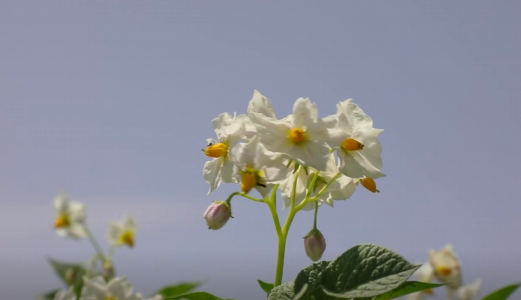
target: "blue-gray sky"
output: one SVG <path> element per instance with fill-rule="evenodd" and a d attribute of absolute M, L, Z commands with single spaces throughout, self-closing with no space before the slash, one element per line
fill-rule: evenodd
<path fill-rule="evenodd" d="M 208 186 L 202 177 L 204 139 L 214 137 L 211 119 L 223 112 L 244 113 L 255 88 L 271 99 L 278 116 L 287 116 L 297 97 L 308 97 L 317 104 L 321 118 L 335 112 L 335 103 L 352 97 L 373 119 L 376 128 L 386 129 L 381 136 L 385 177 L 378 181 L 380 195 L 358 190 L 350 200 L 320 210 L 319 227 L 327 239 L 326 261 L 359 243 L 374 243 L 390 248 L 413 262 L 426 261 L 428 250 L 452 243 L 462 261 L 465 284 L 482 277 L 484 293 L 521 279 L 519 170 L 521 95 L 521 5 L 516 1 L 444 1 L 428 2 L 406 1 L 353 2 L 265 1 L 22 1 L 0 1 L 0 295 L 6 299 L 29 299 L 38 293 L 62 286 L 44 260 L 50 256 L 65 260 L 84 260 L 94 253 L 87 242 L 59 239 L 53 231 L 53 198 L 62 190 L 88 206 L 88 222 L 105 247 L 106 223 L 132 213 L 140 223 L 135 250 L 121 249 L 115 258 L 119 274 L 128 276 L 138 291 L 149 295 L 163 285 L 184 280 L 208 279 L 203 288 L 220 296 L 241 299 L 265 299 L 255 280 L 274 281 L 276 237 L 267 206 L 237 198 L 233 203 L 234 217 L 221 231 L 209 231 L 201 215 L 212 200 L 222 200 L 239 187 L 227 184 L 207 197 Z M 299 270 L 311 263 L 303 251 L 302 238 L 312 227 L 312 213 L 298 214 L 288 240 L 285 281 L 293 280 Z"/>

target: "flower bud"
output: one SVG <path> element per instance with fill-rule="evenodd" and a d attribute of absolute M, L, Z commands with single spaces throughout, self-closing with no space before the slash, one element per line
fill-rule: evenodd
<path fill-rule="evenodd" d="M 229 204 L 225 201 L 215 201 L 208 207 L 203 216 L 210 229 L 217 230 L 224 226 L 228 220 L 231 216 L 231 208 Z"/>
<path fill-rule="evenodd" d="M 326 248 L 326 244 L 325 240 L 323 236 L 319 230 L 313 229 L 308 234 L 304 239 L 304 245 L 307 256 L 313 261 L 319 261 L 322 256 Z"/>

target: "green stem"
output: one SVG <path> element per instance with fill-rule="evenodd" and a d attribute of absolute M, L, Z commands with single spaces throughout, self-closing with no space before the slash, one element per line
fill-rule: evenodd
<path fill-rule="evenodd" d="M 254 197 L 247 194 L 243 192 L 239 192 L 239 191 L 231 194 L 226 201 L 227 202 L 229 203 L 233 197 L 238 195 L 251 200 L 258 202 L 265 202 L 265 200 Z"/>
<path fill-rule="evenodd" d="M 280 184 L 276 184 L 273 189 L 271 196 L 266 203 L 268 204 L 274 223 L 277 234 L 280 240 L 280 238 L 282 231 L 280 223 L 280 219 L 279 219 L 276 207 L 276 193 L 278 189 L 279 185 Z"/>
<path fill-rule="evenodd" d="M 326 191 L 332 183 L 342 175 L 340 172 L 336 174 L 314 197 L 308 198 L 307 198 L 295 208 L 298 210 L 302 209 L 304 206 L 313 201 L 318 201 L 318 199 L 322 194 L 326 192 Z"/>
<path fill-rule="evenodd" d="M 283 228 L 280 237 L 279 235 L 278 256 L 275 281 L 274 285 L 275 287 L 281 284 L 282 282 L 284 264 L 285 256 L 285 252 L 286 242 L 290 227 L 296 214 L 298 211 L 292 208 L 289 213 L 286 221 Z"/>
<path fill-rule="evenodd" d="M 318 201 L 315 201 L 315 207 L 314 218 L 314 222 L 313 229 L 316 230 L 317 230 L 317 222 L 318 206 Z"/>
<path fill-rule="evenodd" d="M 291 198 L 291 204 L 290 211 L 283 227 L 279 235 L 277 260 L 276 273 L 274 285 L 276 287 L 282 283 L 285 255 L 285 250 L 287 238 L 289 231 L 291 225 L 296 214 L 300 210 L 295 208 L 296 195 L 296 191 L 297 181 L 302 168 L 300 165 L 294 177 L 293 188 Z"/>
<path fill-rule="evenodd" d="M 296 191 L 297 181 L 301 171 L 302 167 L 303 166 L 299 166 L 294 177 L 294 180 L 292 188 L 291 205 L 291 209 L 292 211 L 295 207 L 296 197 Z"/>
<path fill-rule="evenodd" d="M 89 239 L 89 240 L 93 246 L 100 260 L 102 260 L 104 263 L 105 259 L 106 259 L 100 246 L 96 239 L 86 224 L 83 224 L 83 227 Z"/>

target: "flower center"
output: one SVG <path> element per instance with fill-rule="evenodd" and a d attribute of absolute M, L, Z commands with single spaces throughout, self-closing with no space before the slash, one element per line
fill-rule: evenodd
<path fill-rule="evenodd" d="M 434 295 L 434 293 L 432 289 L 428 289 L 423 291 L 425 292 L 425 293 L 429 295 Z"/>
<path fill-rule="evenodd" d="M 244 193 L 247 193 L 252 190 L 251 189 L 257 185 L 257 179 L 255 173 L 251 172 L 248 172 L 243 174 L 241 189 Z"/>
<path fill-rule="evenodd" d="M 103 300 L 119 300 L 115 297 L 111 296 L 106 296 L 108 297 L 103 298 Z"/>
<path fill-rule="evenodd" d="M 206 148 L 205 153 L 207 156 L 215 158 L 222 157 L 226 155 L 228 148 L 228 147 L 226 144 L 222 143 L 218 143 L 214 145 L 210 145 Z"/>
<path fill-rule="evenodd" d="M 346 150 L 347 151 L 353 151 L 362 150 L 364 147 L 364 145 L 354 139 L 349 139 L 351 138 L 344 140 L 341 144 L 342 149 Z"/>
<path fill-rule="evenodd" d="M 70 221 L 67 215 L 63 214 L 62 214 L 60 215 L 59 215 L 55 222 L 54 227 L 57 228 L 64 228 L 69 226 L 70 225 Z"/>
<path fill-rule="evenodd" d="M 120 240 L 121 243 L 124 244 L 128 245 L 129 247 L 133 247 L 134 245 L 134 233 L 135 232 L 128 230 L 121 235 Z"/>
<path fill-rule="evenodd" d="M 373 178 L 367 177 L 360 181 L 362 185 L 363 186 L 370 191 L 374 193 L 379 193 L 380 191 L 376 188 L 376 184 Z"/>
<path fill-rule="evenodd" d="M 306 141 L 306 135 L 304 131 L 300 129 L 296 128 L 295 128 L 291 130 L 289 134 L 289 138 L 296 144 L 299 144 Z"/>
<path fill-rule="evenodd" d="M 441 266 L 438 268 L 438 272 L 445 276 L 447 276 L 451 274 L 451 269 L 445 266 Z"/>

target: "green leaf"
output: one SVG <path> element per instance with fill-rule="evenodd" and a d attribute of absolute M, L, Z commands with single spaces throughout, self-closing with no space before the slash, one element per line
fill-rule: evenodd
<path fill-rule="evenodd" d="M 67 286 L 73 286 L 77 296 L 81 293 L 81 289 L 83 285 L 83 277 L 87 272 L 81 264 L 74 263 L 70 263 L 62 262 L 49 258 L 48 260 L 51 265 L 57 274 Z"/>
<path fill-rule="evenodd" d="M 173 297 L 188 293 L 189 292 L 198 287 L 203 283 L 199 282 L 184 282 L 177 284 L 163 287 L 162 289 L 154 294 L 159 294 L 163 296 L 164 297 Z"/>
<path fill-rule="evenodd" d="M 295 297 L 294 296 L 294 283 L 295 282 L 291 281 L 278 286 L 273 288 L 269 294 L 268 296 L 268 300 L 288 300 L 299 299 Z"/>
<path fill-rule="evenodd" d="M 274 288 L 274 284 L 265 282 L 261 280 L 258 280 L 258 282 L 260 286 L 265 292 L 269 294 L 272 289 Z"/>
<path fill-rule="evenodd" d="M 388 300 L 393 299 L 409 294 L 422 291 L 439 287 L 446 284 L 423 283 L 425 282 L 408 281 L 396 288 L 383 294 L 376 296 L 373 300 Z"/>
<path fill-rule="evenodd" d="M 53 300 L 55 295 L 59 290 L 59 289 L 55 290 L 54 290 L 43 295 L 38 296 L 38 300 Z"/>
<path fill-rule="evenodd" d="M 406 281 L 420 266 L 411 264 L 400 255 L 386 248 L 377 245 L 369 244 L 354 246 L 328 265 L 319 278 L 322 290 L 327 295 L 339 298 L 356 298 L 373 297 L 382 294 L 398 287 Z"/>
<path fill-rule="evenodd" d="M 316 263 L 312 264 L 300 271 L 295 280 L 294 291 L 295 294 L 300 294 L 304 286 L 307 287 L 305 292 L 303 292 L 308 298 L 312 293 L 317 293 L 316 289 L 319 289 L 321 282 L 322 275 L 330 263 L 329 261 L 323 261 Z"/>
<path fill-rule="evenodd" d="M 511 284 L 499 289 L 484 297 L 483 300 L 503 300 L 508 298 L 521 284 L 521 283 L 517 283 L 515 284 Z"/>
<path fill-rule="evenodd" d="M 168 297 L 164 299 L 169 299 L 173 300 L 177 299 L 196 300 L 226 300 L 221 298 L 220 298 L 209 293 L 200 291 L 198 292 L 194 292 L 174 297 Z M 228 300 L 234 300 L 232 299 L 225 299 Z"/>

